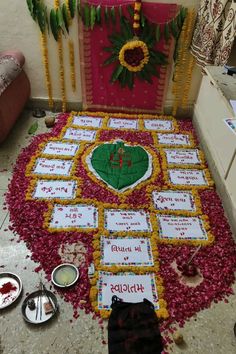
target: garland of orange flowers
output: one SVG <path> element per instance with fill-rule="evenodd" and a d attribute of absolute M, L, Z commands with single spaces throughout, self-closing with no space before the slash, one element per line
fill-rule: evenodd
<path fill-rule="evenodd" d="M 190 92 L 192 74 L 195 63 L 194 59 L 189 50 L 191 40 L 194 27 L 195 19 L 195 10 L 190 10 L 187 15 L 185 19 L 180 37 L 178 54 L 175 68 L 173 84 L 172 88 L 172 92 L 174 96 L 174 101 L 172 113 L 175 116 L 177 113 L 178 108 L 185 108 L 187 104 L 188 100 L 189 90 Z"/>
<path fill-rule="evenodd" d="M 71 12 L 70 14 L 69 0 L 66 0 L 65 3 L 67 10 L 68 15 L 69 25 L 73 24 L 72 23 Z"/>
<path fill-rule="evenodd" d="M 47 49 L 47 37 L 46 33 L 42 33 L 41 31 L 41 41 L 42 55 L 45 73 L 45 78 L 48 95 L 48 100 L 49 108 L 52 109 L 54 105 L 53 99 L 52 96 L 52 86 L 50 73 L 49 68 L 48 47 Z"/>
<path fill-rule="evenodd" d="M 69 48 L 70 67 L 70 72 L 72 88 L 73 92 L 77 91 L 76 90 L 76 86 L 75 71 L 75 64 L 74 49 L 74 45 L 72 40 L 69 40 L 68 44 Z"/>
<path fill-rule="evenodd" d="M 61 30 L 60 33 L 58 35 L 58 49 L 59 63 L 60 81 L 61 87 L 62 105 L 62 112 L 66 112 L 66 93 L 65 82 L 64 67 L 63 50 L 62 39 Z M 56 10 L 60 7 L 60 3 L 59 0 L 55 0 L 54 3 L 55 10 Z"/>
<path fill-rule="evenodd" d="M 139 35 L 140 25 L 140 16 L 141 4 L 141 0 L 136 0 L 134 6 L 134 16 L 133 27 L 135 35 L 137 36 Z"/>

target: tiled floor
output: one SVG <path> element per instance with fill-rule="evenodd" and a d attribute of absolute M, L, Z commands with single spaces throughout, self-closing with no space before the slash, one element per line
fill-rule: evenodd
<path fill-rule="evenodd" d="M 76 321 L 70 322 L 73 318 L 73 312 L 70 304 L 66 303 L 58 297 L 60 308 L 60 314 L 55 320 L 44 325 L 36 326 L 30 326 L 25 323 L 21 315 L 21 306 L 26 293 L 36 290 L 39 278 L 33 270 L 37 265 L 26 257 L 29 253 L 24 243 L 19 243 L 12 241 L 13 235 L 11 231 L 7 230 L 9 223 L 9 218 L 7 210 L 3 210 L 4 194 L 6 192 L 13 165 L 21 149 L 29 144 L 30 138 L 27 132 L 34 120 L 29 112 L 25 112 L 19 120 L 5 143 L 0 146 L 0 204 L 1 208 L 0 217 L 0 266 L 5 264 L 5 268 L 0 270 L 15 272 L 20 276 L 23 282 L 24 292 L 20 300 L 12 307 L 0 312 L 0 354 L 84 354 L 107 353 L 107 347 L 101 343 L 101 331 L 96 321 L 92 320 L 91 316 L 80 312 L 80 316 Z M 229 297 L 229 303 L 213 304 L 210 309 L 201 312 L 189 321 L 182 331 L 186 343 L 180 347 L 173 344 L 170 348 L 170 352 L 178 354 L 236 354 L 236 339 L 233 332 L 233 327 L 236 320 L 236 295 Z M 37 134 L 47 131 L 43 119 L 38 119 L 39 127 Z M 233 288 L 236 292 L 236 284 Z"/>

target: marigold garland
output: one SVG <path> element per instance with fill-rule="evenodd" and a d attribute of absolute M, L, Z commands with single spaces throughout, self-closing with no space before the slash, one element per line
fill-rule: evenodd
<path fill-rule="evenodd" d="M 136 0 L 134 6 L 134 12 L 133 27 L 135 35 L 138 35 L 139 34 L 140 24 L 140 15 L 141 7 L 142 3 L 141 5 L 141 0 Z"/>
<path fill-rule="evenodd" d="M 48 50 L 47 45 L 47 34 L 45 33 L 41 33 L 41 41 L 42 55 L 44 67 L 45 75 L 45 79 L 48 95 L 48 99 L 49 109 L 53 109 L 54 104 L 52 94 L 52 86 L 50 73 L 49 66 Z"/>
<path fill-rule="evenodd" d="M 191 41 L 195 20 L 195 10 L 188 10 L 187 16 L 185 18 L 180 37 L 179 41 L 179 45 L 173 80 L 172 92 L 174 96 L 174 100 L 172 114 L 175 116 L 177 113 L 178 108 L 185 108 L 187 104 L 188 100 L 188 96 L 190 91 L 192 74 L 195 62 L 189 50 L 189 46 Z"/>
<path fill-rule="evenodd" d="M 70 67 L 70 72 L 72 88 L 73 92 L 77 91 L 76 90 L 76 83 L 75 70 L 75 66 L 74 49 L 74 45 L 72 40 L 69 40 L 68 44 L 69 48 Z"/>
<path fill-rule="evenodd" d="M 62 38 L 61 29 L 58 34 L 58 48 L 59 66 L 59 72 L 61 89 L 62 103 L 62 112 L 66 112 L 66 96 L 65 79 L 64 68 L 63 49 Z M 60 1 L 58 0 L 54 0 L 54 7 L 56 11 L 60 6 Z"/>

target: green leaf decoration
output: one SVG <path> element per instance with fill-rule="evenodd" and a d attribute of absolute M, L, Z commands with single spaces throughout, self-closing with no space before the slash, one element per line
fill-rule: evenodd
<path fill-rule="evenodd" d="M 149 73 L 152 75 L 150 76 L 154 76 L 159 78 L 160 76 L 159 72 L 157 71 L 155 66 L 149 65 L 148 64 L 145 66 L 145 70 Z"/>
<path fill-rule="evenodd" d="M 101 5 L 98 5 L 96 8 L 96 22 L 99 24 L 101 24 Z"/>
<path fill-rule="evenodd" d="M 180 13 L 179 13 L 176 18 L 178 28 L 181 29 L 182 25 L 182 21 Z"/>
<path fill-rule="evenodd" d="M 114 46 L 119 48 L 120 49 L 126 41 L 125 38 L 122 37 L 116 34 L 115 34 L 108 36 L 109 39 Z"/>
<path fill-rule="evenodd" d="M 154 44 L 156 40 L 155 33 L 155 27 L 156 26 L 152 25 L 148 27 L 148 33 L 144 41 L 146 42 L 146 43 L 149 47 L 153 47 Z"/>
<path fill-rule="evenodd" d="M 148 21 L 143 28 L 142 33 L 141 31 L 140 39 L 144 41 L 145 41 L 147 36 L 149 32 L 149 26 L 150 28 Z"/>
<path fill-rule="evenodd" d="M 110 82 L 118 81 L 121 87 L 123 88 L 127 86 L 131 91 L 133 88 L 135 79 L 146 81 L 151 84 L 154 76 L 159 78 L 159 73 L 158 66 L 165 65 L 167 64 L 167 56 L 163 53 L 153 49 L 156 42 L 159 42 L 162 36 L 160 25 L 157 26 L 151 23 L 143 16 L 145 25 L 144 26 L 139 37 L 143 42 L 147 44 L 149 51 L 149 60 L 147 64 L 146 63 L 141 71 L 137 72 L 130 71 L 119 63 L 119 53 L 123 45 L 134 38 L 134 34 L 132 24 L 133 22 L 128 20 L 126 16 L 122 15 L 120 18 L 120 32 L 118 33 L 114 31 L 108 38 L 111 43 L 109 47 L 102 48 L 104 51 L 110 53 L 109 57 L 103 63 L 104 66 L 112 64 L 115 66 L 111 76 Z M 165 40 L 169 39 L 172 33 L 168 25 L 164 28 Z M 112 11 L 107 10 L 109 14 L 107 14 L 107 21 L 112 18 Z M 178 31 L 177 21 L 175 18 L 175 23 Z M 119 7 L 119 16 L 121 13 L 121 7 Z M 106 13 L 105 9 L 104 7 L 104 18 Z"/>
<path fill-rule="evenodd" d="M 141 72 L 141 76 L 142 75 L 144 80 L 151 84 L 153 83 L 152 79 L 151 78 L 151 73 L 145 69 L 147 69 L 145 66 L 144 68 Z"/>
<path fill-rule="evenodd" d="M 116 17 L 115 8 L 116 7 L 112 6 L 110 11 L 111 15 L 112 22 L 115 26 L 116 21 Z"/>
<path fill-rule="evenodd" d="M 85 27 L 89 28 L 90 26 L 90 6 L 86 3 L 85 2 L 84 9 L 84 21 Z"/>
<path fill-rule="evenodd" d="M 27 0 L 27 5 L 30 13 L 34 21 L 36 21 L 35 7 L 34 6 L 35 1 L 31 0 Z"/>
<path fill-rule="evenodd" d="M 176 20 L 172 20 L 170 24 L 171 32 L 172 34 L 175 39 L 178 37 L 178 31 L 179 33 L 178 27 L 175 21 Z"/>
<path fill-rule="evenodd" d="M 127 77 L 128 69 L 124 68 L 120 76 L 119 75 L 119 80 L 122 88 L 124 88 L 127 84 Z"/>
<path fill-rule="evenodd" d="M 56 12 L 53 8 L 50 13 L 50 26 L 55 40 L 57 41 L 58 39 L 58 34 L 59 32 L 57 20 Z"/>
<path fill-rule="evenodd" d="M 104 11 L 105 21 L 108 25 L 109 22 L 109 11 L 107 6 L 106 6 Z"/>
<path fill-rule="evenodd" d="M 59 30 L 62 30 L 63 34 L 64 32 L 64 21 L 63 19 L 62 10 L 60 6 L 58 9 L 57 7 L 56 14 L 57 18 L 57 22 Z"/>
<path fill-rule="evenodd" d="M 127 80 L 126 78 L 127 84 L 128 86 L 131 91 L 133 89 L 134 81 L 134 76 L 133 72 L 132 72 L 128 70 L 127 71 Z"/>
<path fill-rule="evenodd" d="M 133 38 L 133 31 L 131 25 L 127 19 L 123 16 L 121 18 L 121 30 L 125 38 L 126 39 L 128 40 Z"/>
<path fill-rule="evenodd" d="M 62 6 L 62 12 L 64 24 L 67 32 L 69 35 L 69 16 L 67 7 L 65 3 Z"/>
<path fill-rule="evenodd" d="M 112 74 L 111 81 L 111 82 L 115 82 L 118 78 L 119 76 L 122 72 L 124 68 L 120 63 L 115 69 Z"/>
<path fill-rule="evenodd" d="M 187 14 L 187 10 L 188 12 L 187 8 L 181 7 L 180 11 L 180 15 L 182 23 L 182 25 L 184 21 Z"/>
<path fill-rule="evenodd" d="M 116 48 L 115 50 L 114 47 L 104 47 L 103 50 L 107 52 L 116 52 Z M 119 49 L 118 52 L 119 54 Z"/>
<path fill-rule="evenodd" d="M 143 70 L 138 72 L 137 73 L 137 77 L 140 79 L 138 80 L 145 81 L 146 81 L 145 74 L 145 70 Z"/>
<path fill-rule="evenodd" d="M 132 5 L 128 5 L 127 8 L 128 11 L 130 16 L 132 19 L 133 21 L 134 13 L 134 7 Z"/>
<path fill-rule="evenodd" d="M 50 33 L 50 25 L 49 24 L 48 13 L 46 5 L 44 8 L 45 17 L 46 25 L 48 32 L 49 35 Z"/>
<path fill-rule="evenodd" d="M 159 42 L 161 37 L 161 34 L 160 27 L 158 24 L 156 27 L 155 37 L 156 35 L 156 41 Z"/>
<path fill-rule="evenodd" d="M 140 15 L 140 19 L 141 27 L 144 28 L 146 23 L 146 19 L 142 11 L 141 11 Z"/>
<path fill-rule="evenodd" d="M 69 0 L 68 3 L 70 12 L 71 18 L 74 18 L 76 9 L 76 0 Z"/>
<path fill-rule="evenodd" d="M 31 126 L 28 131 L 28 134 L 33 134 L 37 131 L 38 127 L 38 122 L 36 122 L 38 121 L 34 122 Z"/>
<path fill-rule="evenodd" d="M 117 54 L 115 53 L 113 53 L 108 59 L 104 61 L 103 65 L 105 66 L 110 64 L 118 60 Z"/>
<path fill-rule="evenodd" d="M 37 21 L 39 25 L 41 33 L 44 33 L 46 28 L 45 10 L 45 7 L 43 3 L 39 2 L 38 1 L 37 7 L 37 11 L 36 13 L 37 17 Z"/>
<path fill-rule="evenodd" d="M 167 56 L 161 52 L 152 50 L 150 53 L 150 57 L 149 61 L 158 65 L 163 65 L 167 64 Z"/>
<path fill-rule="evenodd" d="M 170 32 L 168 24 L 166 23 L 164 26 L 164 37 L 166 42 L 168 42 L 170 38 Z"/>
<path fill-rule="evenodd" d="M 90 28 L 93 29 L 96 21 L 96 10 L 95 6 L 92 5 L 90 8 Z"/>

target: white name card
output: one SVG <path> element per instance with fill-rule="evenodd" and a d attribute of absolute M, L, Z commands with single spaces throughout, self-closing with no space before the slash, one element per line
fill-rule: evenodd
<path fill-rule="evenodd" d="M 173 130 L 173 124 L 171 120 L 158 120 L 152 119 L 150 120 L 144 120 L 144 125 L 145 129 L 150 130 L 159 131 L 157 130 L 165 131 L 169 131 Z"/>
<path fill-rule="evenodd" d="M 157 216 L 159 224 L 159 234 L 160 238 L 167 239 L 173 239 L 196 240 L 207 240 L 207 234 L 204 228 L 202 221 L 199 217 L 188 217 L 166 216 Z"/>
<path fill-rule="evenodd" d="M 205 176 L 204 171 L 200 170 L 177 169 L 170 169 L 172 170 L 168 170 L 169 177 L 171 182 L 175 185 L 207 185 L 207 182 Z"/>
<path fill-rule="evenodd" d="M 189 135 L 185 134 L 172 134 L 158 133 L 157 135 L 159 144 L 172 145 L 190 145 L 190 142 Z"/>
<path fill-rule="evenodd" d="M 158 210 L 178 210 L 195 211 L 196 209 L 194 202 L 194 199 L 191 192 L 166 191 L 163 192 L 153 191 L 153 199 L 155 207 Z"/>
<path fill-rule="evenodd" d="M 136 120 L 126 119 L 110 118 L 108 124 L 108 125 L 110 128 L 121 129 L 138 129 L 138 121 Z"/>
<path fill-rule="evenodd" d="M 152 231 L 150 220 L 150 215 L 142 210 L 135 211 L 131 210 L 122 210 L 113 209 L 109 210 L 105 210 L 105 223 L 104 228 L 112 232 L 125 231 L 129 231 L 148 232 Z"/>
<path fill-rule="evenodd" d="M 80 129 L 68 128 L 65 133 L 63 138 L 66 139 L 80 141 L 94 141 L 94 140 L 96 136 L 96 131 L 92 130 L 88 130 L 86 129 L 84 130 Z"/>
<path fill-rule="evenodd" d="M 110 309 L 112 301 L 112 296 L 116 295 L 117 297 L 122 299 L 125 302 L 130 302 L 132 303 L 143 302 L 144 297 L 145 298 L 154 304 L 155 309 L 159 309 L 158 299 L 158 295 L 156 290 L 154 274 L 136 275 L 129 275 L 125 274 L 119 275 L 115 275 L 111 273 L 99 272 L 99 278 L 98 309 Z"/>
<path fill-rule="evenodd" d="M 76 194 L 77 182 L 72 180 L 71 181 L 51 180 L 38 180 L 36 183 L 35 192 L 34 190 L 33 196 L 34 198 L 43 199 L 50 199 L 54 198 L 63 199 L 74 199 Z"/>
<path fill-rule="evenodd" d="M 170 149 L 166 149 L 164 150 L 166 155 L 167 161 L 170 164 L 199 164 L 200 162 L 198 151 L 197 149 L 175 149 L 177 150 Z"/>
<path fill-rule="evenodd" d="M 74 161 L 70 160 L 52 159 L 38 158 L 36 162 L 35 167 L 33 171 L 34 174 L 55 175 L 65 176 L 69 176 Z"/>
<path fill-rule="evenodd" d="M 50 224 L 50 228 L 68 228 L 72 227 L 81 228 L 97 228 L 98 224 L 98 211 L 94 206 L 90 205 L 54 205 L 54 207 Z"/>
<path fill-rule="evenodd" d="M 88 127 L 100 128 L 99 127 L 101 126 L 102 122 L 102 118 L 97 117 L 83 116 L 74 116 L 73 119 L 73 125 Z"/>
<path fill-rule="evenodd" d="M 78 150 L 79 146 L 78 144 L 65 143 L 61 142 L 48 142 L 45 146 L 42 152 L 43 154 L 54 155 L 70 156 L 74 156 Z"/>
<path fill-rule="evenodd" d="M 144 266 L 154 266 L 151 247 L 149 238 L 123 238 L 125 237 L 117 238 L 109 238 L 101 237 L 101 264 L 109 266 L 115 265 Z"/>

